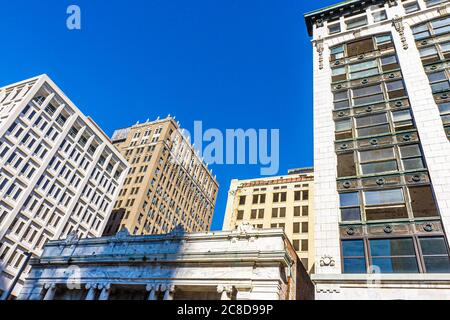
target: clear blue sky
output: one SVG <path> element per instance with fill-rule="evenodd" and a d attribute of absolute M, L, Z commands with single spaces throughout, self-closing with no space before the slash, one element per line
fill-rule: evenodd
<path fill-rule="evenodd" d="M 140 0 L 117 1 L 95 0 L 44 0 L 40 1 L 3 1 L 0 13 L 0 28 L 3 32 L 0 60 L 0 86 L 44 73 L 48 74 L 84 113 L 93 117 L 109 136 L 116 129 L 161 116 L 175 115 L 185 129 L 192 130 L 194 121 L 201 120 L 205 128 L 231 129 L 240 128 L 280 128 L 280 174 L 286 173 L 289 168 L 313 166 L 312 81 L 312 50 L 303 19 L 303 13 L 338 2 L 337 0 Z M 212 166 L 221 185 L 212 230 L 221 229 L 230 180 L 258 177 L 261 171 L 258 166 L 235 166 Z M 82 11 L 82 31 L 69 31 L 66 27 L 66 8 L 72 4 L 79 5 Z"/>

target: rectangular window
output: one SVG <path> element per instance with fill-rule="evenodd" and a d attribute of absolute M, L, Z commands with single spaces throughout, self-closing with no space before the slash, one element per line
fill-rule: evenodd
<path fill-rule="evenodd" d="M 357 132 L 359 137 L 364 137 L 383 134 L 390 133 L 390 128 L 387 117 L 386 113 L 376 114 L 378 115 L 367 116 L 356 118 Z"/>
<path fill-rule="evenodd" d="M 427 24 L 421 24 L 423 25 L 416 26 L 412 28 L 415 40 L 421 40 L 430 37 L 431 35 Z"/>
<path fill-rule="evenodd" d="M 400 152 L 402 160 L 404 170 L 407 171 L 413 170 L 424 169 L 425 167 L 422 158 L 422 156 L 419 145 L 415 144 L 415 145 L 400 146 Z"/>
<path fill-rule="evenodd" d="M 420 245 L 425 265 L 426 273 L 450 273 L 450 260 L 447 245 L 444 237 L 432 237 L 430 238 L 420 238 Z"/>
<path fill-rule="evenodd" d="M 410 13 L 415 12 L 420 10 L 419 4 L 417 2 L 414 2 L 410 3 L 404 4 L 405 13 Z"/>
<path fill-rule="evenodd" d="M 369 191 L 364 192 L 366 205 L 380 205 L 397 204 L 404 203 L 403 189 L 393 189 L 391 190 Z"/>
<path fill-rule="evenodd" d="M 387 15 L 385 10 L 380 10 L 382 11 L 374 12 L 373 14 L 374 22 L 378 22 L 382 21 L 387 20 Z"/>
<path fill-rule="evenodd" d="M 345 91 L 343 91 L 334 93 L 334 108 L 335 110 L 339 110 L 346 109 L 350 107 L 348 92 L 347 90 Z"/>
<path fill-rule="evenodd" d="M 357 221 L 361 221 L 360 202 L 359 193 L 344 193 L 339 195 L 340 197 L 341 216 L 341 220 L 346 222 Z"/>
<path fill-rule="evenodd" d="M 343 267 L 343 273 L 348 274 L 363 274 L 367 272 L 366 265 L 366 257 L 364 248 L 364 244 L 363 240 L 346 240 L 342 242 Z"/>
<path fill-rule="evenodd" d="M 332 24 L 328 25 L 329 34 L 333 34 L 341 32 L 341 28 L 340 23 L 335 23 L 337 24 Z"/>
<path fill-rule="evenodd" d="M 413 240 L 409 238 L 403 239 L 391 239 L 369 240 L 372 263 L 373 266 L 382 273 L 418 273 L 419 271 Z"/>
<path fill-rule="evenodd" d="M 378 65 L 376 60 L 370 60 L 372 61 L 368 61 L 351 65 L 349 67 L 349 78 L 352 79 L 356 79 L 370 77 L 376 75 L 380 74 L 379 73 Z"/>
<path fill-rule="evenodd" d="M 396 162 L 393 148 L 389 148 L 385 149 L 382 149 L 360 152 L 361 162 L 361 171 L 363 175 L 398 171 L 397 160 Z"/>
<path fill-rule="evenodd" d="M 340 59 L 344 57 L 344 45 L 341 45 L 330 49 L 331 53 L 331 56 L 332 60 Z"/>
<path fill-rule="evenodd" d="M 428 77 L 432 88 L 432 92 L 434 93 L 438 93 L 450 90 L 450 84 L 448 79 L 447 78 L 445 71 L 442 71 L 434 73 L 428 74 Z"/>
<path fill-rule="evenodd" d="M 346 21 L 347 28 L 348 30 L 358 28 L 367 25 L 368 22 L 367 17 L 366 15 L 364 16 L 353 19 L 350 19 Z"/>
<path fill-rule="evenodd" d="M 353 137 L 352 128 L 352 120 L 350 119 L 345 119 L 347 120 L 335 121 L 336 140 L 349 139 Z"/>

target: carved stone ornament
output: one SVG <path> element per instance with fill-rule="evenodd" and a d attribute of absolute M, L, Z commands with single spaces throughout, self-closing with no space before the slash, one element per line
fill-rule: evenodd
<path fill-rule="evenodd" d="M 320 266 L 323 267 L 334 267 L 335 265 L 335 261 L 333 257 L 326 255 L 322 257 L 320 261 Z"/>
<path fill-rule="evenodd" d="M 254 231 L 254 227 L 249 223 L 248 222 L 244 222 L 238 226 L 237 231 L 240 233 L 247 233 L 253 231 Z"/>
<path fill-rule="evenodd" d="M 67 237 L 65 241 L 66 244 L 69 245 L 75 244 L 79 239 L 78 234 L 76 231 L 72 231 Z"/>
<path fill-rule="evenodd" d="M 319 64 L 319 68 L 321 71 L 324 67 L 324 60 L 323 56 L 324 48 L 323 41 L 324 40 L 320 39 L 315 42 L 315 44 L 316 50 L 319 55 L 319 59 L 318 60 Z"/>
<path fill-rule="evenodd" d="M 408 45 L 404 32 L 403 18 L 398 16 L 396 16 L 392 19 L 392 23 L 395 29 L 398 33 L 400 36 L 400 37 L 403 47 L 404 50 L 407 50 L 409 46 Z"/>
<path fill-rule="evenodd" d="M 398 4 L 397 0 L 388 0 L 387 2 L 389 7 L 397 6 Z"/>

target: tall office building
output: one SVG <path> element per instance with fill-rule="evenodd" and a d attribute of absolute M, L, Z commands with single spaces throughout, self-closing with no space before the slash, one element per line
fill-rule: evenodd
<path fill-rule="evenodd" d="M 292 243 L 307 272 L 314 272 L 314 208 L 313 204 L 314 194 L 313 182 L 314 178 L 312 167 L 303 169 L 290 170 L 289 175 L 285 176 L 244 180 L 232 180 L 229 192 L 223 228 L 225 230 L 234 230 L 243 223 L 250 223 L 253 227 L 261 229 L 276 228 L 283 228 L 288 238 Z"/>
<path fill-rule="evenodd" d="M 447 235 L 450 229 L 450 144 L 448 140 L 449 106 L 449 67 L 450 13 L 449 2 L 436 0 L 386 1 L 359 1 L 353 0 L 340 3 L 305 15 L 314 48 L 315 202 L 316 230 L 315 240 L 316 254 L 316 298 L 321 299 L 407 299 L 450 298 L 450 264 Z"/>
<path fill-rule="evenodd" d="M 127 172 L 128 166 L 125 160 L 113 146 L 108 138 L 90 118 L 84 116 L 81 112 L 47 76 L 43 75 L 38 77 L 4 87 L 0 89 L 0 279 L 0 292 L 4 298 L 25 262 L 27 253 L 39 256 L 46 241 L 64 238 L 70 233 L 76 231 L 80 237 L 96 237 L 101 236 Z M 27 266 L 12 294 L 17 296 L 29 268 Z"/>
<path fill-rule="evenodd" d="M 170 232 L 180 224 L 186 232 L 193 232 L 210 231 L 218 189 L 218 184 L 215 177 L 204 162 L 195 151 L 193 146 L 179 128 L 179 124 L 170 116 L 165 119 L 136 125 L 125 129 L 116 130 L 112 139 L 115 146 L 129 162 L 132 167 L 120 193 L 108 226 L 105 231 L 105 235 L 113 235 L 125 226 L 133 235 L 164 234 Z"/>

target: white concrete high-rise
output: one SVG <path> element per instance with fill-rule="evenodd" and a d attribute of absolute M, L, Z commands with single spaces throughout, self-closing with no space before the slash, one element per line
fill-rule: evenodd
<path fill-rule="evenodd" d="M 315 221 L 316 274 L 312 277 L 316 285 L 316 299 L 411 299 L 450 298 L 450 267 L 449 248 L 446 234 L 450 233 L 450 147 L 449 138 L 450 110 L 449 59 L 450 53 L 450 8 L 448 0 L 377 0 L 369 1 L 351 0 L 309 13 L 305 17 L 314 49 Z"/>
<path fill-rule="evenodd" d="M 26 256 L 29 252 L 35 257 L 40 255 L 47 240 L 54 240 L 67 237 L 69 233 L 76 232 L 82 237 L 96 237 L 101 236 L 128 169 L 128 163 L 114 147 L 101 129 L 72 103 L 47 75 L 43 75 L 1 88 L 0 89 L 0 294 L 5 296 L 26 260 Z M 13 291 L 14 296 L 18 296 L 29 266 L 24 271 Z"/>

